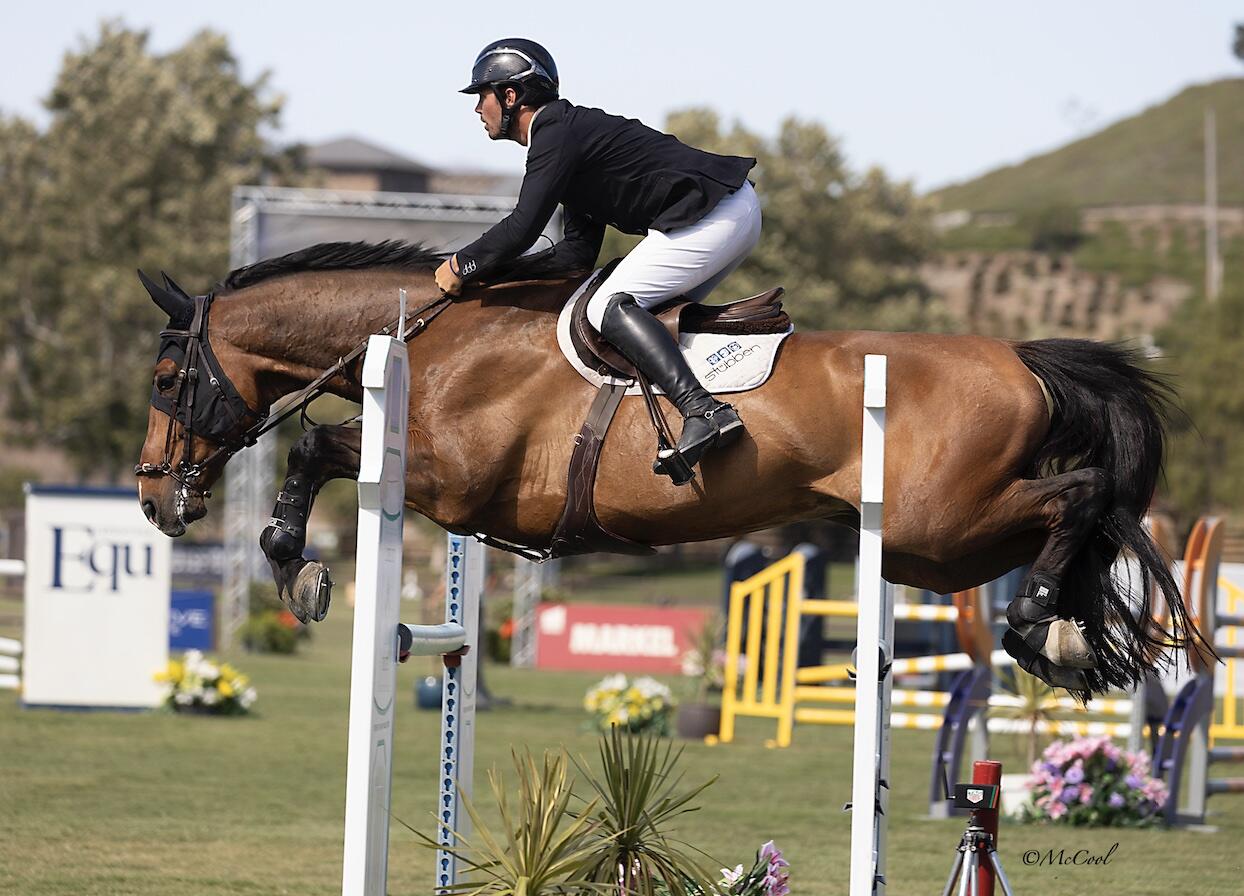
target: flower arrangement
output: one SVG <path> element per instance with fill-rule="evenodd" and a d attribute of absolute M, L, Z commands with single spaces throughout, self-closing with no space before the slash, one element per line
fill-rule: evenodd
<path fill-rule="evenodd" d="M 1149 756 L 1142 752 L 1131 753 L 1120 748 L 1105 737 L 1088 737 L 1067 742 L 1057 741 L 1050 745 L 1031 769 L 1030 785 L 1032 801 L 1022 809 L 1021 820 L 1058 823 L 1080 826 L 1143 826 L 1160 821 L 1159 811 L 1167 801 L 1166 783 L 1151 776 Z"/>
<path fill-rule="evenodd" d="M 745 874 L 741 863 L 732 870 L 722 869 L 722 879 L 717 885 L 717 892 L 723 896 L 789 896 L 789 864 L 772 840 L 760 846 L 752 869 Z"/>
<path fill-rule="evenodd" d="M 247 677 L 227 663 L 220 663 L 196 650 L 189 650 L 178 660 L 170 661 L 166 671 L 155 676 L 157 681 L 168 683 L 166 706 L 177 712 L 194 712 L 223 715 L 242 715 L 248 713 L 258 696 Z"/>
<path fill-rule="evenodd" d="M 614 726 L 631 732 L 650 731 L 662 735 L 669 734 L 670 713 L 675 705 L 670 689 L 663 684 L 649 677 L 642 677 L 629 681 L 622 673 L 607 677 L 587 691 L 584 701 L 584 708 L 593 715 L 593 727 L 605 734 Z"/>

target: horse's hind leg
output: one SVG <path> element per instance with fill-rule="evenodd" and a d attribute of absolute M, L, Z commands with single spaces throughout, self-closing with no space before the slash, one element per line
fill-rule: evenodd
<path fill-rule="evenodd" d="M 302 555 L 306 541 L 306 526 L 316 494 L 326 482 L 340 478 L 358 479 L 361 444 L 360 431 L 342 426 L 320 425 L 309 430 L 292 447 L 288 456 L 287 475 L 274 507 L 272 518 L 260 537 L 260 545 L 271 566 L 281 599 L 301 622 L 320 621 L 326 616 L 330 602 L 332 582 L 327 568 L 317 561 L 307 561 Z"/>
<path fill-rule="evenodd" d="M 1095 653 L 1074 621 L 1060 617 L 1059 593 L 1069 566 L 1090 539 L 1112 497 L 1113 485 L 1106 470 L 1087 468 L 1024 483 L 1025 489 L 1048 533 L 1047 540 L 1006 614 L 1010 627 L 1003 637 L 1003 646 L 1020 666 L 1052 686 L 1065 688 L 1087 697 L 1090 690 L 1086 670 L 1097 666 Z M 1082 609 L 1064 607 L 1062 611 Z"/>

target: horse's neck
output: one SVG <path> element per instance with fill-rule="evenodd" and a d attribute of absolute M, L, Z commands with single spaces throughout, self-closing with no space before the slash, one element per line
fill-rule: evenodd
<path fill-rule="evenodd" d="M 255 380 L 258 400 L 264 404 L 309 382 L 373 334 L 396 322 L 399 312 L 398 288 L 406 288 L 408 316 L 439 297 L 430 272 L 377 271 L 373 272 L 338 272 L 298 275 L 258 285 L 220 299 L 213 308 L 212 339 L 223 339 L 242 355 L 240 375 Z M 423 358 L 452 346 L 455 351 L 493 350 L 507 330 L 512 337 L 517 325 L 535 319 L 553 326 L 560 303 L 573 289 L 573 284 L 532 284 L 469 295 L 449 308 L 418 336 L 419 352 L 412 352 L 412 368 Z"/>

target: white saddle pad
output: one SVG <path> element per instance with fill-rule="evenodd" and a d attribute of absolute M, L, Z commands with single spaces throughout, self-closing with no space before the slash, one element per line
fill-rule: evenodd
<path fill-rule="evenodd" d="M 680 338 L 681 350 L 692 371 L 710 393 L 717 394 L 744 392 L 762 385 L 771 375 L 778 347 L 793 330 L 793 325 L 782 333 L 743 336 L 705 333 L 682 334 Z M 574 348 L 570 334 L 572 311 L 582 292 L 595 279 L 595 273 L 569 298 L 559 316 L 557 327 L 558 344 L 568 362 L 587 381 L 597 387 L 609 382 L 624 382 L 616 378 L 603 376 L 583 364 Z M 626 395 L 640 395 L 639 386 L 631 378 Z"/>

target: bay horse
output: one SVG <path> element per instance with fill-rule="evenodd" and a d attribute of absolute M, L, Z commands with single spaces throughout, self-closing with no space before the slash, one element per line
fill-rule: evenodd
<path fill-rule="evenodd" d="M 1205 646 L 1185 612 L 1167 561 L 1141 523 L 1160 475 L 1170 389 L 1124 347 L 1076 339 L 1011 342 L 978 336 L 872 332 L 794 332 L 783 343 L 771 378 L 755 390 L 730 396 L 748 428 L 742 441 L 705 457 L 693 486 L 677 488 L 652 472 L 653 434 L 642 399 L 624 398 L 602 452 L 595 492 L 596 515 L 611 532 L 644 545 L 666 545 L 738 535 L 794 521 L 822 519 L 858 526 L 863 358 L 871 352 L 889 356 L 883 572 L 887 580 L 947 594 L 981 584 L 1023 564 L 1033 564 L 1010 608 L 1004 646 L 1024 668 L 1084 701 L 1113 687 L 1129 690 L 1174 649 Z M 517 546 L 547 547 L 567 499 L 567 459 L 594 391 L 558 350 L 554 322 L 584 276 L 468 286 L 455 301 L 440 296 L 431 273 L 444 256 L 415 245 L 326 243 L 234 271 L 209 296 L 192 298 L 169 280 L 143 283 L 169 319 L 153 374 L 152 408 L 137 473 L 141 506 L 152 524 L 172 537 L 206 514 L 207 490 L 278 399 L 304 388 L 371 334 L 395 322 L 398 289 L 408 289 L 413 305 L 436 309 L 408 341 L 411 372 L 406 497 L 408 506 L 452 532 L 485 534 Z M 359 431 L 345 426 L 315 425 L 289 452 L 287 477 L 263 543 L 283 598 L 302 621 L 323 619 L 332 585 L 323 566 L 301 557 L 312 499 L 326 481 L 358 474 Z M 323 391 L 360 402 L 356 365 L 324 377 Z M 1130 587 L 1112 577 L 1112 564 L 1123 550 L 1135 555 L 1143 581 Z M 1164 608 L 1169 631 L 1151 621 Z"/>

